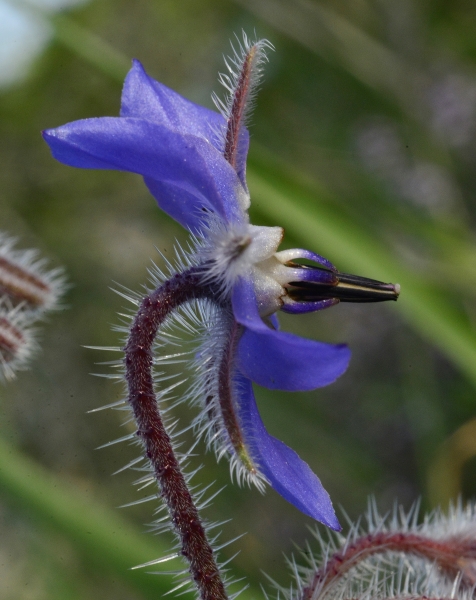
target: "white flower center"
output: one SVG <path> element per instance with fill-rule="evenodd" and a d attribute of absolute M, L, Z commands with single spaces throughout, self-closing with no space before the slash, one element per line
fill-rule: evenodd
<path fill-rule="evenodd" d="M 256 226 L 246 223 L 232 225 L 219 222 L 210 223 L 206 237 L 207 241 L 202 248 L 202 256 L 210 265 L 207 275 L 213 280 L 220 282 L 224 294 L 228 295 L 239 277 L 252 277 L 257 298 L 259 311 L 261 316 L 267 316 L 279 310 L 283 303 L 282 299 L 286 292 L 284 285 L 296 278 L 294 272 L 283 264 L 285 262 L 277 251 L 283 237 L 283 229 L 279 227 Z"/>

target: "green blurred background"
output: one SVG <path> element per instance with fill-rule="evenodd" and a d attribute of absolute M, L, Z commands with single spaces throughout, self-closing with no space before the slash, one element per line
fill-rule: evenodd
<path fill-rule="evenodd" d="M 353 354 L 349 371 L 334 385 L 305 395 L 255 390 L 267 429 L 299 452 L 320 476 L 342 517 L 344 510 L 353 520 L 366 509 L 368 495 L 374 495 L 382 513 L 400 501 L 407 509 L 420 497 L 426 510 L 459 496 L 470 500 L 476 492 L 476 312 L 474 300 L 476 291 L 476 4 L 467 1 L 355 0 L 94 0 L 58 11 L 53 2 L 2 0 L 0 10 L 17 10 L 37 28 L 36 56 L 29 64 L 23 55 L 23 75 L 15 67 L 15 55 L 8 55 L 0 97 L 0 151 L 1 229 L 19 238 L 18 248 L 37 247 L 53 266 L 64 266 L 71 285 L 62 308 L 41 327 L 41 351 L 28 370 L 0 389 L 0 593 L 1 599 L 157 598 L 174 585 L 170 576 L 153 576 L 127 568 L 165 554 L 171 541 L 145 533 L 155 507 L 153 502 L 119 510 L 118 506 L 142 497 L 131 485 L 135 473 L 110 474 L 136 456 L 136 450 L 122 443 L 96 452 L 95 448 L 130 431 L 119 412 L 85 413 L 121 398 L 122 385 L 89 374 L 108 370 L 95 364 L 115 357 L 83 346 L 117 346 L 119 336 L 110 330 L 127 303 L 109 289 L 117 283 L 137 291 L 146 280 L 151 258 L 161 263 L 155 248 L 172 255 L 174 240 L 186 241 L 185 232 L 157 209 L 140 178 L 131 174 L 74 170 L 54 162 L 39 132 L 80 118 L 118 114 L 122 80 L 133 57 L 142 60 L 149 74 L 198 103 L 212 107 L 210 92 L 222 93 L 216 79 L 235 33 L 267 37 L 274 45 L 251 123 L 251 151 L 248 169 L 253 222 L 285 226 L 287 246 L 305 246 L 326 256 L 342 270 L 403 285 L 397 305 L 343 305 L 314 315 L 281 318 L 283 328 L 318 340 L 349 343 Z M 243 597 L 260 596 L 259 583 L 266 582 L 261 569 L 286 586 L 289 581 L 283 557 L 308 538 L 311 522 L 270 490 L 264 496 L 229 484 L 228 466 L 208 455 L 195 460 L 206 465 L 195 481 L 227 486 L 205 513 L 210 520 L 233 519 L 223 527 L 222 541 L 248 533 L 223 551 L 224 559 L 241 550 L 230 568 L 236 576 L 246 575 L 252 587 Z M 24 51 L 35 36 L 28 29 L 15 37 Z M 186 408 L 179 413 L 184 424 L 193 416 Z M 0 59 L 7 41 L 0 34 Z"/>

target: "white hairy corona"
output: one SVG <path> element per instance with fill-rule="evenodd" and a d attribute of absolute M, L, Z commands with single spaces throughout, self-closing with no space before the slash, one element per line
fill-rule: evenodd
<path fill-rule="evenodd" d="M 283 298 L 286 294 L 285 284 L 296 279 L 295 270 L 285 266 L 279 258 L 277 250 L 283 238 L 283 229 L 279 227 L 255 226 L 245 222 L 231 225 L 215 218 L 209 222 L 202 238 L 195 239 L 197 256 L 196 264 L 203 264 L 204 280 L 215 284 L 221 291 L 223 298 L 229 298 L 233 287 L 240 277 L 251 277 L 257 298 L 260 316 L 267 316 L 279 310 L 283 303 Z"/>

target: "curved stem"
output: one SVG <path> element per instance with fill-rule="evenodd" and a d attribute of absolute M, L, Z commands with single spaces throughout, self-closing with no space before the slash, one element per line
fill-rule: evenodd
<path fill-rule="evenodd" d="M 191 575 L 203 600 L 225 600 L 227 596 L 214 555 L 179 463 L 175 455 L 172 444 L 159 412 L 153 385 L 152 367 L 153 363 L 153 343 L 159 328 L 169 314 L 183 303 L 200 298 L 208 298 L 216 302 L 217 293 L 211 286 L 203 283 L 200 267 L 193 267 L 185 271 L 175 275 L 143 300 L 133 322 L 125 349 L 126 378 L 129 390 L 129 400 L 138 426 L 137 434 L 141 439 L 161 490 L 161 495 L 169 510 L 171 520 L 181 542 L 181 552 L 189 562 Z"/>

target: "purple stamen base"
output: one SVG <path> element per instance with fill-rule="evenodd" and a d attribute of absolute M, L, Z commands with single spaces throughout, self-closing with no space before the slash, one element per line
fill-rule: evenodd
<path fill-rule="evenodd" d="M 303 314 L 311 312 L 315 312 L 321 310 L 331 307 L 339 303 L 339 299 L 335 298 L 331 298 L 323 300 L 316 301 L 302 302 L 296 301 L 286 298 L 285 302 L 281 308 L 282 311 L 291 314 Z"/>

